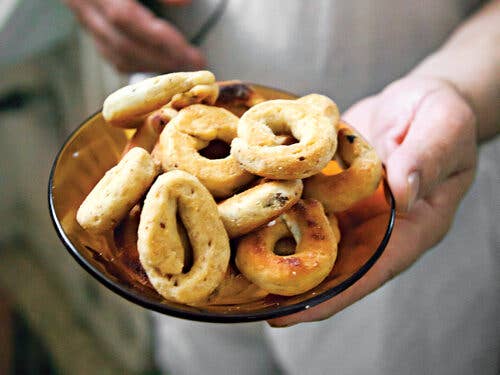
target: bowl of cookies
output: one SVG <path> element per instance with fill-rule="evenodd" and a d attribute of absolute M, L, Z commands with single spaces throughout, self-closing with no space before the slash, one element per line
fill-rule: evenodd
<path fill-rule="evenodd" d="M 373 265 L 384 251 L 391 234 L 395 216 L 395 202 L 385 179 L 383 166 L 374 149 L 353 127 L 341 120 L 337 105 L 329 97 L 313 93 L 301 97 L 261 85 L 239 81 L 218 81 L 210 71 L 172 73 L 158 76 L 118 89 L 104 101 L 103 108 L 84 122 L 69 136 L 54 161 L 49 180 L 49 209 L 56 231 L 66 248 L 79 264 L 100 282 L 121 296 L 145 308 L 180 318 L 209 322 L 246 322 L 270 319 L 305 310 L 333 297 L 358 281 Z"/>

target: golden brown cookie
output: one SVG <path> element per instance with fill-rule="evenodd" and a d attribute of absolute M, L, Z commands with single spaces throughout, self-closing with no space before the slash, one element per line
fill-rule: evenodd
<path fill-rule="evenodd" d="M 330 118 L 335 127 L 337 127 L 339 122 L 340 114 L 337 105 L 331 99 L 326 96 L 320 94 L 312 93 L 297 99 L 296 101 L 307 105 L 313 110 L 317 111 L 317 112 Z"/>
<path fill-rule="evenodd" d="M 160 135 L 164 128 L 178 112 L 172 108 L 165 106 L 149 114 L 142 124 L 137 129 L 132 137 L 127 143 L 122 154 L 126 154 L 132 147 L 140 147 L 151 153 L 157 143 Z"/>
<path fill-rule="evenodd" d="M 219 87 L 215 82 L 214 84 L 202 85 L 197 85 L 192 88 L 188 91 L 174 95 L 168 105 L 177 110 L 181 109 L 194 104 L 203 104 L 212 105 L 216 102 L 219 92 Z"/>
<path fill-rule="evenodd" d="M 304 181 L 304 196 L 310 198 L 316 199 L 322 202 L 326 212 L 339 212 L 347 209 L 360 200 L 369 196 L 374 193 L 380 182 L 383 173 L 382 164 L 374 148 L 365 141 L 360 134 L 344 123 L 340 125 L 338 133 L 338 147 L 337 154 L 348 167 L 340 173 L 331 175 L 319 173 L 309 178 Z"/>
<path fill-rule="evenodd" d="M 219 140 L 229 144 L 236 137 L 238 118 L 228 111 L 222 108 L 197 104 L 182 109 L 160 136 L 160 154 L 163 170 L 180 169 L 192 174 L 198 178 L 216 198 L 223 198 L 233 194 L 235 190 L 252 180 L 253 176 L 242 168 L 232 155 L 219 159 L 208 159 L 198 152 L 208 146 L 211 141 Z"/>
<path fill-rule="evenodd" d="M 203 85 L 215 83 L 215 77 L 210 71 L 198 71 L 196 72 L 180 72 L 167 74 L 149 78 L 134 84 L 123 87 L 109 95 L 104 101 L 102 113 L 105 120 L 112 125 L 122 127 L 134 127 L 138 125 L 147 114 L 155 110 L 168 103 L 174 95 L 188 91 L 197 85 Z"/>
<path fill-rule="evenodd" d="M 197 178 L 183 171 L 177 170 L 165 173 L 159 176 L 146 196 L 141 214 L 138 235 L 138 249 L 141 263 L 152 285 L 165 299 L 188 304 L 197 304 L 205 300 L 223 280 L 228 266 L 230 253 L 229 240 L 218 214 L 216 203 L 208 191 Z M 184 270 L 184 247 L 178 230 L 177 213 L 185 226 L 191 245 L 193 262 L 188 271 Z"/>
<path fill-rule="evenodd" d="M 256 105 L 244 113 L 240 119 L 238 126 L 238 137 L 234 139 L 231 145 L 231 153 L 241 164 L 245 169 L 254 174 L 273 179 L 294 179 L 308 177 L 317 173 L 330 161 L 334 154 L 337 145 L 335 128 L 332 119 L 323 114 L 311 109 L 309 105 L 292 100 L 271 100 Z M 299 142 L 289 145 L 277 145 L 276 134 L 290 133 Z"/>
<path fill-rule="evenodd" d="M 274 219 L 294 205 L 300 198 L 303 188 L 302 180 L 298 179 L 297 180 L 279 181 L 266 181 L 231 197 L 218 204 L 218 208 L 220 216 L 230 238 L 238 237 L 251 231 L 269 222 Z"/>
<path fill-rule="evenodd" d="M 248 303 L 263 298 L 269 293 L 248 280 L 244 275 L 238 272 L 231 266 L 229 266 L 225 276 L 221 283 L 208 298 L 207 301 L 203 302 L 204 305 L 232 305 Z"/>
<path fill-rule="evenodd" d="M 95 232 L 104 232 L 113 229 L 128 213 L 131 209 L 143 196 L 148 189 L 159 172 L 159 168 L 148 152 L 141 148 L 136 147 L 127 152 L 116 166 L 107 171 L 103 177 L 92 190 L 78 209 L 76 218 L 78 222 L 84 229 Z"/>
<path fill-rule="evenodd" d="M 239 117 L 247 110 L 258 103 L 265 101 L 265 98 L 257 93 L 249 84 L 238 80 L 232 80 L 230 81 L 225 81 L 217 82 L 219 89 L 219 94 L 215 105 L 226 109 Z"/>
<path fill-rule="evenodd" d="M 239 242 L 236 257 L 236 264 L 239 270 L 251 281 L 262 288 L 274 294 L 289 296 L 299 294 L 307 291 L 321 283 L 331 271 L 335 262 L 337 254 L 337 241 L 321 204 L 314 200 L 301 200 L 273 223 L 247 235 Z M 294 253 L 289 255 L 278 255 L 273 252 L 276 242 L 282 238 L 289 237 L 291 232 L 297 245 Z"/>

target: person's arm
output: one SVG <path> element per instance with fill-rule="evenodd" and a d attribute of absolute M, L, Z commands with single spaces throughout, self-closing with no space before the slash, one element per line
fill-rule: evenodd
<path fill-rule="evenodd" d="M 322 320 L 329 317 L 372 292 L 409 267 L 422 255 L 440 241 L 450 229 L 457 209 L 474 178 L 476 167 L 478 136 L 482 141 L 499 133 L 499 111 L 498 106 L 500 78 L 499 60 L 500 42 L 500 1 L 496 0 L 489 3 L 460 27 L 443 47 L 426 59 L 406 76 L 390 84 L 378 94 L 362 100 L 349 109 L 342 117 L 361 132 L 375 147 L 385 165 L 389 185 L 395 197 L 398 211 L 392 236 L 383 254 L 371 269 L 355 284 L 339 295 L 319 305 L 299 313 L 269 321 L 272 326 L 287 326 L 302 322 Z M 384 225 L 386 219 L 385 215 L 373 217 L 357 229 L 358 233 L 369 233 L 372 225 Z"/>
<path fill-rule="evenodd" d="M 423 76 L 434 77 L 445 79 L 454 84 L 470 102 L 477 117 L 478 129 L 478 140 L 485 140 L 500 132 L 500 0 L 495 0 L 482 7 L 477 13 L 459 27 L 443 47 L 419 64 L 410 74 Z"/>

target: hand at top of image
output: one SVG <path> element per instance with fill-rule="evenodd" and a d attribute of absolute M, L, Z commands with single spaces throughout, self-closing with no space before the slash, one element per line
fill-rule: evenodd
<path fill-rule="evenodd" d="M 191 45 L 175 27 L 166 21 L 158 17 L 150 10 L 135 0 L 64 0 L 65 4 L 72 10 L 81 24 L 92 36 L 99 51 L 116 69 L 123 73 L 132 72 L 167 72 L 199 69 L 205 65 L 205 58 L 199 50 Z M 189 1 L 174 1 L 170 0 L 161 2 L 167 5 L 186 5 Z"/>

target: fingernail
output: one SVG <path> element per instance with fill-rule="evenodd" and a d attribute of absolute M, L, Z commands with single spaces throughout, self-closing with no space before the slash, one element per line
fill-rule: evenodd
<path fill-rule="evenodd" d="M 418 172 L 412 172 L 408 177 L 407 182 L 408 180 L 408 198 L 407 211 L 410 211 L 418 197 L 418 193 L 420 182 L 420 176 Z"/>

